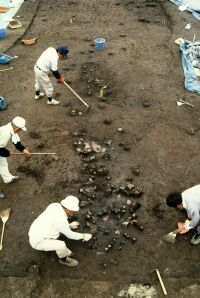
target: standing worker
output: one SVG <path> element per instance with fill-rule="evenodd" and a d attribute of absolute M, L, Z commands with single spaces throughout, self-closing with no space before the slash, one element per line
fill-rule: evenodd
<path fill-rule="evenodd" d="M 45 95 L 44 94 L 40 92 L 41 87 L 43 88 L 46 94 L 48 101 L 47 99 L 47 104 L 52 105 L 58 105 L 59 101 L 55 100 L 52 98 L 53 92 L 53 86 L 50 80 L 48 75 L 50 70 L 59 83 L 64 83 L 64 78 L 60 73 L 58 70 L 58 60 L 61 59 L 66 59 L 69 51 L 67 46 L 63 45 L 61 46 L 60 46 L 56 49 L 52 47 L 47 48 L 41 55 L 37 61 L 35 67 L 34 66 L 35 78 L 35 99 L 37 100 Z"/>
<path fill-rule="evenodd" d="M 79 202 L 78 198 L 70 195 L 63 200 L 59 203 L 53 203 L 48 206 L 45 211 L 38 216 L 32 224 L 29 231 L 29 240 L 30 244 L 34 249 L 44 251 L 56 251 L 59 258 L 59 263 L 65 265 L 72 267 L 78 265 L 78 261 L 75 259 L 69 257 L 72 253 L 66 246 L 65 242 L 61 240 L 57 240 L 60 234 L 60 233 L 64 235 L 70 239 L 88 241 L 92 238 L 92 234 L 74 232 L 70 229 L 74 229 L 78 227 L 79 223 L 75 222 L 69 223 L 67 218 L 78 212 L 79 208 Z"/>
<path fill-rule="evenodd" d="M 195 245 L 200 243 L 200 227 L 199 223 L 200 219 L 200 185 L 196 185 L 186 190 L 181 193 L 177 192 L 173 192 L 168 195 L 166 201 L 167 205 L 171 207 L 175 207 L 176 208 L 180 206 L 183 206 L 187 212 L 188 218 L 185 222 L 183 226 L 183 231 L 180 231 L 180 233 L 184 233 L 195 227 L 197 227 L 196 231 L 191 240 L 191 243 Z"/>
<path fill-rule="evenodd" d="M 26 131 L 26 122 L 24 118 L 17 116 L 11 122 L 6 125 L 0 127 L 0 174 L 2 178 L 5 183 L 10 183 L 19 179 L 19 176 L 13 176 L 9 171 L 8 166 L 7 157 L 11 156 L 13 153 L 7 149 L 7 146 L 11 138 L 12 142 L 16 148 L 18 150 L 28 156 L 30 155 L 29 151 L 21 144 L 20 139 L 17 133 L 21 131 L 21 130 Z M 0 191 L 0 196 L 4 197 L 2 191 L 1 193 Z"/>

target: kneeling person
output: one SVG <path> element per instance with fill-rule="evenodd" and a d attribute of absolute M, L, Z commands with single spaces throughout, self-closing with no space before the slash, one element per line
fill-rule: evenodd
<path fill-rule="evenodd" d="M 43 251 L 56 251 L 59 258 L 59 263 L 69 266 L 78 266 L 78 261 L 69 257 L 72 253 L 66 246 L 65 242 L 61 240 L 57 240 L 60 234 L 64 234 L 67 238 L 75 240 L 79 240 L 88 241 L 92 238 L 92 234 L 74 232 L 70 229 L 74 229 L 77 223 L 72 221 L 71 225 L 68 221 L 68 217 L 74 214 L 79 211 L 79 199 L 73 196 L 68 196 L 63 200 L 59 203 L 53 203 L 49 205 L 43 213 L 38 216 L 32 224 L 29 231 L 29 241 L 31 246 L 35 249 Z"/>

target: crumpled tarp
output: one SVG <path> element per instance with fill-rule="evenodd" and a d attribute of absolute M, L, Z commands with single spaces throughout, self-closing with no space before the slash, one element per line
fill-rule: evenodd
<path fill-rule="evenodd" d="M 200 83 L 197 79 L 197 78 L 194 67 L 193 66 L 190 55 L 191 51 L 191 49 L 195 46 L 199 47 L 200 45 L 200 41 L 196 41 L 193 45 L 193 43 L 188 41 L 185 41 L 180 44 L 180 49 L 182 53 L 182 64 L 184 72 L 185 78 L 185 88 L 189 91 L 194 92 L 200 94 Z"/>
<path fill-rule="evenodd" d="M 6 29 L 9 23 L 12 18 L 17 12 L 24 1 L 25 0 L 12 0 L 12 2 L 9 1 L 11 0 L 0 0 L 0 6 L 9 7 L 11 8 L 5 13 L 0 13 L 0 29 Z"/>
<path fill-rule="evenodd" d="M 199 20 L 200 22 L 200 0 L 168 0 L 171 2 L 179 6 L 183 5 L 186 6 L 187 6 L 187 11 L 191 12 L 193 16 Z"/>

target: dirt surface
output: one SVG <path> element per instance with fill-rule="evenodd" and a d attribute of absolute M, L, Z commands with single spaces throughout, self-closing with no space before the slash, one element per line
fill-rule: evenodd
<path fill-rule="evenodd" d="M 24 18 L 34 10 L 34 17 L 23 37 L 28 39 L 37 36 L 38 40 L 34 46 L 24 47 L 20 39 L 5 53 L 20 56 L 17 60 L 12 61 L 13 71 L 1 73 L 1 95 L 5 97 L 9 104 L 8 109 L 1 113 L 1 125 L 5 124 L 18 114 L 27 119 L 28 132 L 21 134 L 22 142 L 33 152 L 56 152 L 56 158 L 41 156 L 34 156 L 27 160 L 23 157 L 9 157 L 10 173 L 20 175 L 20 181 L 10 185 L 0 184 L 7 198 L 0 202 L 0 210 L 12 207 L 12 213 L 6 225 L 3 251 L 1 253 L 1 297 L 116 297 L 121 288 L 134 282 L 146 285 L 154 284 L 150 271 L 158 267 L 166 284 L 169 297 L 198 297 L 199 252 L 199 247 L 191 247 L 190 240 L 192 232 L 185 236 L 179 237 L 175 245 L 168 245 L 160 240 L 163 235 L 175 229 L 177 220 L 184 220 L 185 216 L 180 211 L 170 210 L 165 204 L 165 196 L 172 190 L 182 191 L 199 183 L 199 132 L 200 104 L 198 95 L 187 92 L 184 88 L 184 80 L 179 49 L 174 40 L 181 37 L 191 40 L 198 31 L 200 23 L 188 13 L 178 11 L 176 6 L 168 1 L 139 0 L 135 1 L 117 0 L 68 0 L 25 1 L 19 14 Z M 66 240 L 68 246 L 74 253 L 80 264 L 78 268 L 72 269 L 58 264 L 55 253 L 48 252 L 44 253 L 32 249 L 28 242 L 28 231 L 32 222 L 50 203 L 60 201 L 68 194 L 78 195 L 82 206 L 78 219 L 81 223 L 80 231 L 91 232 L 96 236 L 90 243 L 84 243 Z M 55 98 L 62 103 L 58 106 L 47 106 L 45 98 L 35 102 L 34 97 L 34 76 L 33 67 L 40 54 L 49 46 L 55 46 L 65 43 L 70 47 L 69 60 L 60 61 L 59 68 L 69 84 L 92 108 L 86 112 L 84 105 L 63 85 L 56 83 L 52 76 Z M 93 40 L 97 37 L 104 37 L 106 41 L 105 49 L 96 51 Z M 192 103 L 195 107 L 184 106 L 176 107 L 176 101 L 181 98 Z M 157 293 L 155 297 L 162 297 L 162 292 L 156 281 Z M 192 23 L 192 28 L 189 32 L 183 28 L 188 23 Z M 98 97 L 103 86 L 104 97 Z"/>

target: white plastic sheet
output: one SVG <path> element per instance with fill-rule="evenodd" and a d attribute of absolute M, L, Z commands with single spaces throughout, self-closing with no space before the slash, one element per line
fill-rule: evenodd
<path fill-rule="evenodd" d="M 184 5 L 190 8 L 191 9 L 195 10 L 196 11 L 200 11 L 200 0 L 183 0 L 183 5 Z"/>

